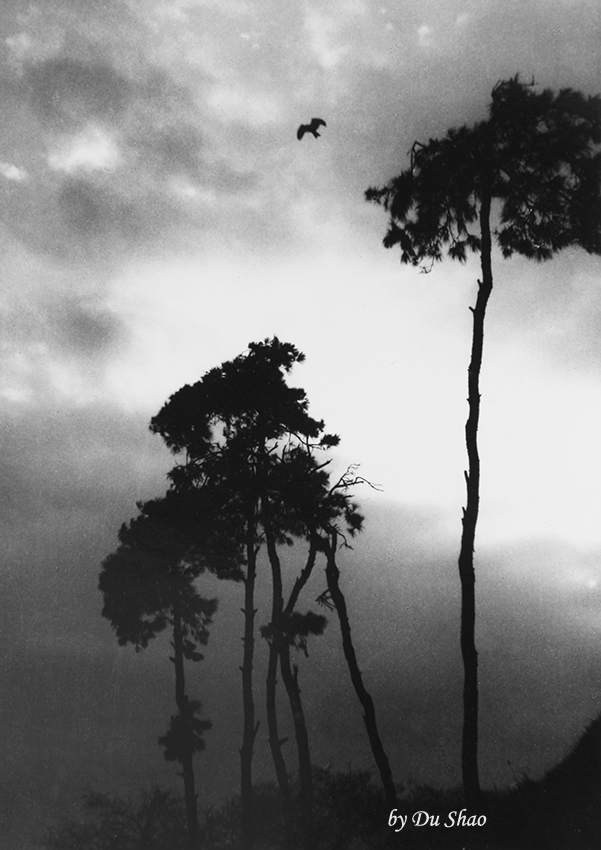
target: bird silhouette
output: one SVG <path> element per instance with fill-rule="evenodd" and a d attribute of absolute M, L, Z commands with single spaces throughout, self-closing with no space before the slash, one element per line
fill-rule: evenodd
<path fill-rule="evenodd" d="M 308 132 L 312 133 L 315 138 L 321 136 L 317 129 L 321 126 L 327 126 L 325 121 L 320 118 L 312 118 L 310 124 L 301 124 L 297 131 L 297 139 L 301 140 L 305 134 Z"/>

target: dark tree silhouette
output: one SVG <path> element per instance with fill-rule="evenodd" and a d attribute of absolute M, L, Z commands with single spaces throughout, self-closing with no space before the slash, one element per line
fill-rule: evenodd
<path fill-rule="evenodd" d="M 312 830 L 313 784 L 308 732 L 298 678 L 299 674 L 298 666 L 291 661 L 291 649 L 301 650 L 307 655 L 308 637 L 322 634 L 327 620 L 313 611 L 299 612 L 296 607 L 301 593 L 311 575 L 316 562 L 315 537 L 306 519 L 317 511 L 327 491 L 328 475 L 325 469 L 329 461 L 318 464 L 315 453 L 339 444 L 338 436 L 321 434 L 323 423 L 319 423 L 319 439 L 290 440 L 272 457 L 267 498 L 263 499 L 263 520 L 266 531 L 267 549 L 272 568 L 274 589 L 272 619 L 261 631 L 268 641 L 270 650 L 267 683 L 268 722 L 271 716 L 274 725 L 270 727 L 270 742 L 277 772 L 281 769 L 286 776 L 280 741 L 272 729 L 277 730 L 277 718 L 275 712 L 275 690 L 278 658 L 283 682 L 289 699 L 295 731 L 299 763 L 300 829 L 301 838 L 307 847 L 314 847 L 315 837 Z M 293 539 L 305 539 L 308 549 L 305 564 L 295 580 L 287 601 L 284 602 L 278 545 L 293 543 Z M 276 541 L 270 532 L 271 516 L 276 518 L 277 526 L 283 533 Z M 289 797 L 287 778 L 285 784 L 280 786 L 285 805 Z"/>
<path fill-rule="evenodd" d="M 279 664 L 291 710 L 298 753 L 299 775 L 301 835 L 305 844 L 310 847 L 312 839 L 313 784 L 309 740 L 298 677 L 298 667 L 292 664 L 290 652 L 292 647 L 303 650 L 307 655 L 307 642 L 309 635 L 322 635 L 327 620 L 309 611 L 302 615 L 293 609 L 299 594 L 311 574 L 315 561 L 315 551 L 310 547 L 306 563 L 294 585 L 295 594 L 290 596 L 286 607 L 284 601 L 281 561 L 275 539 L 271 530 L 271 523 L 264 520 L 268 555 L 271 567 L 273 583 L 271 621 L 261 628 L 261 635 L 268 641 L 269 655 L 266 682 L 266 711 L 268 723 L 269 742 L 282 801 L 286 847 L 291 845 L 293 820 L 289 779 L 282 751 L 282 747 L 286 740 L 280 738 L 276 707 L 277 673 Z M 264 510 L 268 506 L 265 499 Z"/>
<path fill-rule="evenodd" d="M 348 539 L 362 530 L 364 519 L 351 495 L 355 485 L 370 483 L 357 473 L 357 465 L 352 465 L 332 486 L 327 468 L 329 460 L 318 462 L 317 450 L 337 446 L 340 438 L 329 436 L 318 445 L 305 444 L 288 453 L 279 468 L 278 488 L 298 536 L 305 536 L 309 544 L 308 560 L 295 583 L 286 606 L 283 610 L 283 626 L 292 636 L 295 632 L 287 618 L 292 618 L 299 595 L 314 567 L 318 553 L 325 554 L 328 590 L 316 600 L 337 613 L 340 622 L 344 652 L 353 685 L 364 711 L 364 719 L 370 743 L 388 802 L 392 806 L 396 800 L 396 791 L 389 763 L 378 732 L 375 709 L 371 696 L 365 687 L 353 643 L 345 597 L 340 587 L 336 553 L 339 539 L 349 548 Z M 285 681 L 290 678 L 289 650 L 285 643 L 282 650 L 282 672 Z"/>
<path fill-rule="evenodd" d="M 299 673 L 298 665 L 293 663 L 291 657 L 291 648 L 295 648 L 303 651 L 308 657 L 307 643 L 310 635 L 322 635 L 326 624 L 326 618 L 311 611 L 303 613 L 297 612 L 284 616 L 279 651 L 280 669 L 290 706 L 294 726 L 298 757 L 299 797 L 299 833 L 302 845 L 307 850 L 311 850 L 315 845 L 315 839 L 313 817 L 313 771 L 311 761 L 308 730 L 298 677 Z M 286 841 L 290 840 L 289 831 L 285 829 Z"/>
<path fill-rule="evenodd" d="M 336 610 L 339 619 L 344 653 L 353 686 L 363 709 L 363 717 L 374 759 L 379 772 L 389 808 L 394 808 L 396 801 L 396 790 L 389 762 L 378 731 L 374 702 L 364 683 L 363 677 L 359 666 L 352 636 L 346 600 L 340 585 L 340 572 L 336 560 L 336 555 L 338 544 L 338 532 L 332 531 L 323 541 L 326 557 L 327 596 L 322 595 L 323 603 Z"/>
<path fill-rule="evenodd" d="M 248 352 L 211 370 L 193 386 L 185 386 L 171 397 L 151 423 L 151 430 L 161 435 L 170 449 L 177 454 L 185 452 L 184 461 L 170 473 L 173 485 L 179 495 L 208 489 L 217 495 L 222 515 L 233 537 L 245 545 L 245 587 L 242 680 L 244 722 L 241 757 L 242 838 L 245 848 L 251 849 L 254 843 L 252 767 L 254 744 L 257 732 L 253 690 L 254 626 L 255 615 L 254 592 L 258 553 L 266 543 L 272 572 L 274 592 L 272 611 L 274 653 L 270 659 L 270 687 L 275 687 L 275 660 L 279 653 L 281 628 L 277 626 L 283 609 L 281 594 L 281 572 L 276 547 L 294 533 L 274 481 L 274 472 L 280 461 L 279 446 L 315 442 L 328 446 L 337 439 L 323 434 L 323 423 L 313 419 L 307 413 L 308 403 L 304 390 L 286 385 L 286 376 L 295 364 L 303 361 L 305 356 L 292 345 L 274 338 L 260 343 L 250 343 Z M 268 697 L 269 737 L 280 787 L 286 787 L 286 770 L 278 753 L 280 746 L 272 692 Z M 310 789 L 300 797 L 306 804 L 304 823 L 310 824 Z M 296 697 L 293 680 L 288 679 L 288 695 Z"/>
<path fill-rule="evenodd" d="M 410 167 L 383 187 L 368 189 L 366 199 L 381 204 L 390 215 L 389 228 L 384 240 L 385 247 L 401 246 L 401 261 L 428 269 L 442 258 L 445 246 L 450 257 L 464 262 L 468 250 L 479 253 L 482 273 L 473 314 L 472 350 L 468 374 L 468 415 L 465 430 L 469 469 L 466 473 L 467 502 L 463 513 L 459 568 L 462 595 L 461 612 L 461 646 L 464 669 L 464 710 L 462 769 L 465 796 L 470 805 L 480 797 L 478 765 L 478 661 L 475 643 L 475 576 L 473 558 L 479 503 L 480 463 L 477 440 L 480 405 L 479 379 L 482 361 L 485 313 L 493 285 L 492 266 L 493 236 L 506 259 L 515 253 L 541 261 L 550 258 L 563 247 L 579 246 L 590 253 L 601 253 L 599 186 L 601 127 L 601 98 L 587 96 L 570 89 L 539 92 L 516 77 L 498 83 L 493 90 L 488 119 L 473 126 L 450 130 L 443 138 L 412 145 Z"/>
<path fill-rule="evenodd" d="M 357 466 L 353 465 L 330 487 L 329 476 L 320 496 L 305 506 L 308 526 L 311 531 L 312 544 L 315 550 L 325 554 L 327 589 L 317 599 L 318 603 L 337 613 L 341 631 L 343 650 L 353 686 L 363 709 L 363 717 L 369 741 L 389 807 L 394 807 L 396 803 L 396 790 L 389 762 L 379 734 L 374 703 L 364 683 L 352 637 L 349 615 L 345 597 L 340 584 L 340 571 L 337 564 L 336 555 L 341 540 L 343 546 L 350 548 L 347 536 L 353 537 L 363 529 L 364 518 L 351 496 L 353 488 L 361 483 L 375 487 L 364 478 L 356 474 Z"/>
<path fill-rule="evenodd" d="M 206 557 L 215 550 L 210 544 L 212 530 L 205 524 L 204 546 L 199 546 L 199 531 L 197 527 L 195 540 L 187 536 L 169 520 L 178 514 L 178 523 L 183 524 L 185 517 L 181 500 L 173 497 L 138 505 L 141 514 L 119 530 L 119 548 L 104 560 L 98 584 L 104 598 L 103 615 L 111 622 L 121 646 L 131 642 L 138 651 L 146 647 L 151 640 L 168 627 L 172 630 L 173 661 L 175 672 L 175 697 L 178 713 L 171 718 L 169 729 L 158 741 L 165 747 L 165 758 L 169 761 L 178 761 L 182 767 L 188 830 L 188 846 L 196 850 L 200 841 L 193 763 L 193 755 L 205 748 L 203 733 L 211 728 L 211 722 L 200 719 L 201 703 L 187 696 L 185 680 L 185 660 L 200 661 L 203 657 L 198 648 L 208 642 L 210 624 L 217 607 L 217 600 L 205 598 L 198 593 L 196 580 L 206 567 Z M 223 576 L 236 577 L 238 568 L 234 549 L 230 559 L 217 558 L 212 564 L 221 566 Z"/>
<path fill-rule="evenodd" d="M 324 448 L 337 442 L 337 438 L 330 435 L 322 435 L 318 441 L 312 442 L 307 437 L 304 442 L 295 437 L 290 437 L 285 444 L 273 448 L 270 453 L 262 495 L 260 514 L 272 576 L 272 609 L 270 622 L 261 628 L 261 635 L 268 641 L 269 655 L 266 683 L 266 708 L 270 746 L 282 802 L 286 847 L 293 842 L 292 828 L 293 822 L 290 785 L 282 748 L 286 740 L 279 737 L 276 701 L 278 662 L 290 705 L 295 732 L 299 764 L 300 834 L 306 846 L 313 847 L 312 822 L 313 797 L 312 786 L 312 770 L 308 734 L 298 677 L 298 667 L 291 662 L 291 648 L 301 649 L 307 655 L 308 636 L 322 634 L 326 624 L 325 618 L 311 611 L 300 613 L 295 608 L 300 593 L 308 581 L 315 564 L 316 551 L 310 545 L 305 565 L 298 575 L 285 605 L 280 547 L 291 546 L 296 539 L 307 539 L 306 529 L 298 512 L 299 494 L 307 491 L 310 475 L 316 471 L 311 455 L 312 448 Z M 318 423 L 320 434 L 323 423 Z"/>

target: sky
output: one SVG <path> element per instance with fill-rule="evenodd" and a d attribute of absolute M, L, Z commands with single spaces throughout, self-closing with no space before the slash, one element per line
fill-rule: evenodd
<path fill-rule="evenodd" d="M 382 185 L 407 166 L 410 145 L 484 118 L 494 84 L 517 73 L 541 86 L 599 93 L 601 76 L 601 10 L 596 0 L 475 0 L 280 2 L 273 0 L 46 0 L 38 3 L 4 0 L 0 9 L 0 430 L 2 561 L 0 635 L 0 826 L 9 850 L 29 850 L 51 820 L 74 812 L 85 788 L 133 791 L 149 782 L 177 782 L 155 743 L 172 710 L 166 644 L 159 642 L 141 654 L 117 646 L 96 587 L 101 560 L 116 547 L 118 527 L 136 513 L 136 501 L 163 494 L 172 458 L 147 423 L 172 393 L 258 340 L 277 335 L 307 354 L 290 379 L 308 392 L 311 413 L 343 438 L 331 461 L 334 474 L 353 462 L 380 489 L 360 491 L 367 529 L 344 559 L 344 578 L 360 662 L 375 700 L 396 780 L 458 783 L 461 673 L 458 637 L 459 588 L 456 563 L 464 498 L 466 377 L 478 265 L 445 261 L 427 275 L 401 265 L 395 251 L 384 251 L 385 213 L 362 199 L 367 187 Z M 538 776 L 556 762 L 601 708 L 598 650 L 601 633 L 601 371 L 599 259 L 569 249 L 545 265 L 493 256 L 495 283 L 487 317 L 480 436 L 482 464 L 481 512 L 476 547 L 484 785 L 507 785 L 522 769 Z M 240 589 L 214 584 L 221 605 L 198 680 L 200 697 L 215 725 L 198 765 L 201 799 L 218 800 L 236 791 L 240 734 L 239 677 Z M 338 632 L 334 622 L 300 662 L 316 764 L 371 766 L 358 711 L 342 666 Z M 296 139 L 296 128 L 316 115 L 328 122 L 320 138 Z M 270 777 L 265 741 L 257 750 L 257 776 Z M 265 612 L 268 587 L 258 594 Z"/>

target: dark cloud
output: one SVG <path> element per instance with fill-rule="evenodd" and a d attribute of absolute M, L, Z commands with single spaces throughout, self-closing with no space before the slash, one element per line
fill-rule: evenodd
<path fill-rule="evenodd" d="M 227 195 L 241 195 L 248 194 L 252 188 L 257 187 L 258 181 L 257 175 L 253 172 L 244 172 L 236 170 L 229 163 L 223 162 L 215 165 L 213 169 L 212 178 L 212 184 L 217 191 L 222 192 Z"/>
<path fill-rule="evenodd" d="M 142 61 L 126 73 L 115 66 L 61 56 L 27 66 L 23 87 L 35 115 L 42 121 L 42 129 L 33 135 L 38 144 L 28 154 L 37 158 L 38 165 L 29 178 L 18 186 L 3 184 L 5 226 L 34 252 L 45 252 L 67 262 L 91 261 L 98 265 L 117 265 L 142 247 L 148 252 L 175 252 L 198 241 L 198 233 L 218 227 L 224 215 L 230 216 L 227 198 L 246 194 L 257 185 L 253 171 L 238 168 L 226 157 L 205 147 L 202 116 L 189 90 L 172 79 L 162 70 Z M 114 161 L 86 159 L 86 132 L 107 132 L 106 143 L 112 145 Z M 214 197 L 210 217 L 202 196 L 205 191 Z M 39 168 L 40 154 L 52 167 Z"/>
<path fill-rule="evenodd" d="M 158 174 L 179 175 L 187 177 L 194 182 L 202 178 L 202 164 L 201 153 L 202 141 L 199 129 L 191 125 L 183 125 L 167 127 L 150 128 L 129 137 L 128 142 L 135 155 L 148 167 Z"/>
<path fill-rule="evenodd" d="M 112 222 L 117 227 L 127 222 L 128 216 L 123 214 L 123 210 L 111 209 L 110 203 L 105 194 L 89 181 L 80 178 L 65 180 L 59 191 L 58 204 L 65 220 L 72 229 L 83 236 L 92 237 L 106 233 Z"/>
<path fill-rule="evenodd" d="M 16 391 L 20 396 L 35 397 L 39 402 L 53 394 L 53 374 L 67 375 L 93 395 L 105 385 L 105 370 L 126 348 L 130 332 L 126 323 L 104 303 L 105 279 L 84 269 L 67 270 L 59 266 L 51 267 L 46 260 L 42 267 L 31 262 L 20 247 L 6 243 L 6 268 L 2 269 L 5 288 L 4 302 L 0 307 L 0 370 L 2 390 L 10 395 Z"/>
<path fill-rule="evenodd" d="M 70 409 L 53 410 L 50 400 L 47 407 L 38 410 L 26 407 L 3 421 L 2 430 L 5 435 L 0 462 L 4 482 L 0 525 L 17 583 L 28 586 L 44 575 L 51 575 L 55 566 L 77 565 L 77 558 L 83 558 L 88 564 L 91 551 L 98 557 L 104 548 L 112 546 L 119 524 L 135 512 L 135 500 L 164 489 L 164 475 L 170 461 L 167 451 L 148 433 L 146 421 L 123 415 L 105 406 L 95 405 L 80 410 Z M 63 577 L 64 582 L 75 579 L 68 569 Z"/>
<path fill-rule="evenodd" d="M 53 311 L 53 324 L 49 335 L 58 349 L 77 357 L 91 358 L 101 357 L 116 350 L 124 338 L 124 329 L 122 323 L 115 315 L 99 305 L 90 305 L 73 298 L 65 298 Z"/>
<path fill-rule="evenodd" d="M 143 215 L 144 207 L 137 208 L 136 204 L 120 197 L 118 193 L 84 178 L 70 178 L 63 181 L 58 193 L 58 206 L 63 218 L 69 229 L 86 242 L 111 237 L 135 244 L 139 241 L 144 229 Z"/>
<path fill-rule="evenodd" d="M 48 253 L 63 261 L 115 266 L 143 246 L 147 251 L 175 252 L 194 238 L 192 234 L 206 226 L 203 204 L 189 202 L 186 191 L 213 185 L 216 169 L 210 164 L 203 146 L 202 116 L 188 88 L 171 78 L 167 72 L 139 53 L 139 42 L 132 59 L 119 54 L 99 56 L 98 46 L 91 40 L 87 54 L 68 40 L 57 54 L 43 59 L 26 53 L 20 68 L 6 68 L 10 84 L 6 99 L 15 119 L 0 132 L 9 138 L 7 153 L 13 148 L 13 160 L 28 176 L 18 185 L 2 179 L 3 221 L 7 229 L 36 253 Z M 218 171 L 233 183 L 232 191 L 242 191 L 245 181 L 235 178 L 236 170 L 219 167 Z M 110 145 L 109 160 L 95 159 L 94 143 Z M 23 139 L 16 137 L 14 127 L 26 128 Z M 183 195 L 172 180 L 181 177 Z"/>
<path fill-rule="evenodd" d="M 180 201 L 143 172 L 137 183 L 131 173 L 121 182 L 118 175 L 82 175 L 51 174 L 36 184 L 26 183 L 13 193 L 5 189 L 4 196 L 7 201 L 2 217 L 5 228 L 35 254 L 45 254 L 51 259 L 67 265 L 85 264 L 89 268 L 109 269 L 117 267 L 143 247 L 149 256 L 171 250 L 176 253 L 178 248 L 189 243 L 199 220 Z"/>
<path fill-rule="evenodd" d="M 130 83 L 107 64 L 87 64 L 68 57 L 55 57 L 27 68 L 25 80 L 30 90 L 30 101 L 36 115 L 53 127 L 64 131 L 83 124 L 92 118 L 114 122 L 121 116 L 131 95 Z"/>

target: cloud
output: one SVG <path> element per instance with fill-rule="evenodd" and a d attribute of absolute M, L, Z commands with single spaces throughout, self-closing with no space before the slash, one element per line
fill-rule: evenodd
<path fill-rule="evenodd" d="M 192 124 L 174 125 L 147 129 L 144 133 L 141 127 L 127 137 L 127 143 L 137 160 L 144 163 L 158 175 L 165 174 L 183 176 L 196 183 L 203 181 L 202 138 L 200 130 Z"/>
<path fill-rule="evenodd" d="M 7 180 L 19 182 L 26 180 L 28 176 L 26 171 L 11 163 L 0 162 L 0 172 Z"/>
<path fill-rule="evenodd" d="M 335 37 L 339 35 L 340 23 L 336 17 L 327 15 L 310 6 L 305 13 L 305 27 L 309 35 L 309 44 L 319 64 L 324 68 L 330 70 L 338 66 L 349 50 L 349 46 L 335 42 L 341 40 Z"/>
<path fill-rule="evenodd" d="M 422 24 L 418 29 L 417 34 L 420 47 L 427 49 L 433 47 L 434 45 L 433 31 L 432 27 L 426 24 Z"/>
<path fill-rule="evenodd" d="M 29 34 L 25 32 L 21 32 L 7 38 L 3 41 L 8 48 L 13 65 L 20 67 L 27 56 L 31 53 L 33 46 L 33 40 Z"/>
<path fill-rule="evenodd" d="M 3 328 L 0 349 L 0 397 L 22 403 L 61 396 L 65 403 L 69 398 L 81 401 L 108 397 L 107 371 L 126 352 L 130 333 L 127 325 L 114 309 L 105 303 L 105 285 L 102 280 L 85 278 L 83 273 L 72 280 L 66 274 L 62 280 L 47 270 L 45 277 L 48 290 L 39 293 L 36 284 L 36 268 L 29 268 L 31 292 L 14 290 L 9 282 L 0 311 L 0 318 Z"/>
<path fill-rule="evenodd" d="M 28 187 L 17 194 L 6 194 L 4 225 L 33 252 L 41 252 L 72 263 L 87 262 L 116 267 L 143 247 L 146 251 L 176 254 L 196 241 L 200 234 L 218 229 L 226 216 L 231 219 L 229 196 L 247 197 L 257 185 L 254 169 L 240 164 L 228 153 L 205 143 L 203 114 L 189 89 L 173 80 L 166 71 L 143 60 L 126 71 L 106 62 L 61 56 L 26 62 L 23 78 L 13 80 L 40 123 L 30 134 L 32 168 Z M 40 154 L 49 168 L 40 169 Z M 12 169 L 8 172 L 14 178 L 18 174 Z"/>
<path fill-rule="evenodd" d="M 86 276 L 94 269 L 116 270 L 143 246 L 150 254 L 164 252 L 170 244 L 174 251 L 188 240 L 198 211 L 187 209 L 169 186 L 155 186 L 150 179 L 137 185 L 130 179 L 119 186 L 119 174 L 102 170 L 74 169 L 71 173 L 55 170 L 42 181 L 33 179 L 19 184 L 19 191 L 4 195 L 3 225 L 32 254 L 44 257 L 47 262 L 69 267 L 86 266 Z"/>
<path fill-rule="evenodd" d="M 171 457 L 160 441 L 149 433 L 145 415 L 128 416 L 105 401 L 79 406 L 63 402 L 58 410 L 55 398 L 36 398 L 25 404 L 3 404 L 2 429 L 6 436 L 0 456 L 4 486 L 1 497 L 0 520 L 12 566 L 30 557 L 30 573 L 22 579 L 28 583 L 44 568 L 44 558 L 53 559 L 71 547 L 70 563 L 75 566 L 77 554 L 89 544 L 95 549 L 107 545 L 107 534 L 114 540 L 120 524 L 134 514 L 136 499 L 160 494 L 166 490 L 165 472 L 171 465 Z M 63 537 L 55 535 L 60 527 Z"/>
<path fill-rule="evenodd" d="M 112 67 L 105 63 L 86 63 L 66 56 L 53 58 L 28 66 L 25 76 L 25 84 L 29 91 L 30 102 L 35 113 L 46 125 L 56 130 L 67 130 L 80 127 L 91 118 L 112 122 L 117 121 L 122 114 L 132 95 L 130 83 Z"/>
<path fill-rule="evenodd" d="M 120 165 L 120 153 L 117 145 L 109 133 L 99 127 L 91 126 L 87 130 L 62 142 L 48 157 L 48 163 L 51 168 L 69 173 L 80 170 L 114 170 Z"/>
<path fill-rule="evenodd" d="M 126 242 L 135 243 L 141 228 L 142 211 L 129 201 L 121 197 L 118 193 L 107 190 L 84 178 L 70 178 L 62 183 L 58 195 L 58 207 L 64 221 L 72 232 L 83 239 L 90 240 L 113 234 L 120 238 L 125 237 Z"/>
<path fill-rule="evenodd" d="M 206 229 L 209 220 L 202 202 L 207 190 L 232 191 L 242 195 L 251 184 L 247 171 L 232 166 L 223 155 L 207 151 L 203 141 L 204 120 L 197 96 L 151 56 L 149 20 L 142 9 L 134 17 L 123 2 L 110 2 L 94 10 L 79 2 L 60 2 L 19 16 L 15 5 L 4 10 L 4 23 L 9 35 L 0 49 L 0 59 L 6 66 L 1 90 L 9 119 L 0 130 L 6 161 L 0 173 L 15 185 L 27 173 L 29 186 L 19 193 L 5 194 L 4 225 L 32 251 L 77 263 L 86 257 L 94 263 L 118 265 L 143 245 L 152 250 L 178 252 L 193 234 Z M 22 162 L 8 155 L 19 150 Z M 203 82 L 203 74 L 196 74 L 195 85 Z M 190 187 L 182 200 L 182 185 Z"/>
<path fill-rule="evenodd" d="M 108 352 L 113 353 L 123 337 L 124 330 L 121 322 L 116 315 L 100 305 L 90 305 L 73 297 L 59 302 L 54 311 L 54 321 L 50 331 L 59 349 L 77 357 L 94 358 L 103 356 Z"/>

